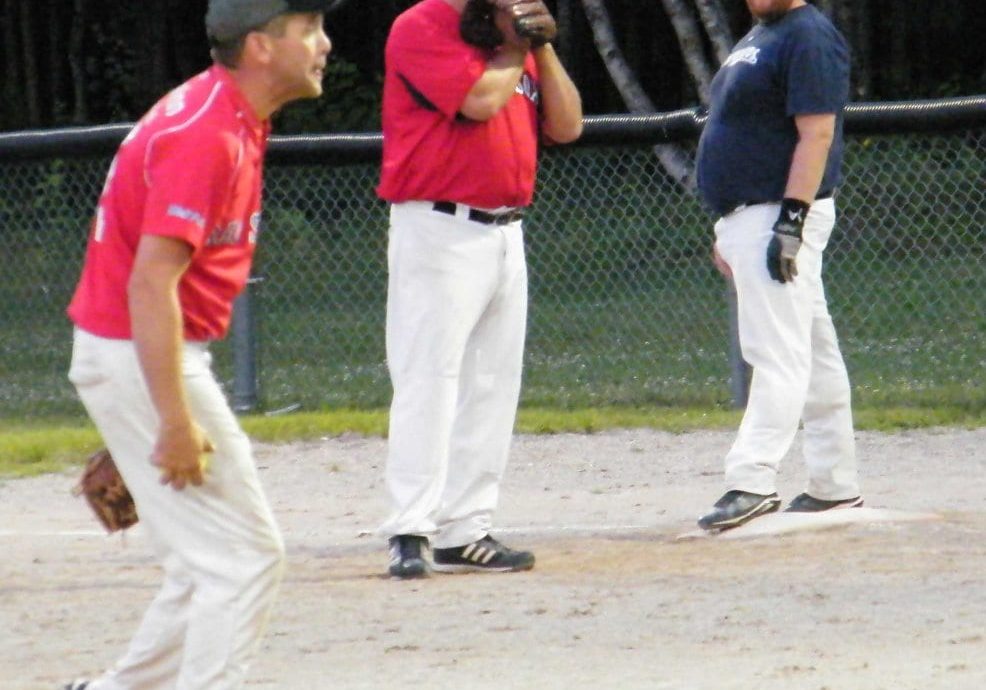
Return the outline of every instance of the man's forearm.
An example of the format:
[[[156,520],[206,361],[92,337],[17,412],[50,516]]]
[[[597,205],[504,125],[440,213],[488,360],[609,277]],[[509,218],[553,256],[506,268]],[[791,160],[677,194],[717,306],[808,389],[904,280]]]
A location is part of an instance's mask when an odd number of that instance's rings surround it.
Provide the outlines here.
[[[138,277],[131,282],[129,294],[132,334],[143,374],[153,404],[159,416],[162,427],[171,428],[188,426],[192,420],[187,404],[182,375],[183,322],[176,287],[149,280],[143,280]]]
[[[549,43],[533,50],[533,54],[537,63],[544,116],[543,126],[545,134],[554,141],[564,143],[577,139],[582,133],[583,115],[581,97],[576,87],[555,53],[553,46]]]
[[[793,154],[784,196],[788,198],[797,199],[810,204],[815,198],[824,175],[825,169],[835,130],[835,116],[830,114],[797,116],[795,120],[799,135],[799,139]]]
[[[818,140],[801,140],[796,147],[793,156],[784,197],[798,199],[810,203],[814,200],[823,177],[829,150],[830,141]]]
[[[487,69],[470,91],[460,109],[463,115],[473,120],[482,121],[490,119],[500,111],[513,96],[524,72],[524,63],[527,52],[526,48],[509,44],[505,44],[487,63]]]

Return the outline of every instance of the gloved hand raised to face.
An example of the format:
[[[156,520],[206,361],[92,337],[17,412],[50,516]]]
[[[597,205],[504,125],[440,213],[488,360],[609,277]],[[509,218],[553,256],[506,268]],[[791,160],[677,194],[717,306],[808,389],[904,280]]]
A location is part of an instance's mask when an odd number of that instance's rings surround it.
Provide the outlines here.
[[[513,20],[513,24],[518,36],[529,41],[532,48],[538,48],[554,40],[557,35],[557,25],[554,18],[542,0],[495,0],[496,7],[509,13]]]
[[[771,278],[782,283],[791,282],[798,273],[796,257],[802,243],[803,227],[810,205],[800,199],[786,198],[782,201],[779,216],[773,227],[773,236],[768,245],[766,258],[767,268]]]
[[[467,0],[460,21],[460,34],[465,42],[486,49],[494,49],[505,42],[504,32],[497,24],[498,13],[508,18],[517,37],[529,43],[532,48],[541,47],[555,38],[557,34],[557,25],[546,5],[540,0]]]

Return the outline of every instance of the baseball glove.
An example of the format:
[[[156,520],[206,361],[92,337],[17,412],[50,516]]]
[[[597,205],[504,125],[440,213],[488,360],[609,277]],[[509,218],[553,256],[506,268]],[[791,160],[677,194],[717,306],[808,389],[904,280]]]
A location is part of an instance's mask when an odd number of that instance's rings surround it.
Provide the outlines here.
[[[460,19],[460,35],[465,42],[483,49],[490,50],[495,49],[503,43],[504,35],[495,24],[494,15],[496,8],[489,0],[467,0]]]
[[[138,522],[138,517],[133,499],[108,450],[101,449],[89,457],[78,485],[73,490],[74,496],[83,495],[100,521],[109,532],[124,530]]]
[[[549,10],[542,0],[515,0],[509,4],[508,10],[512,16],[515,30],[520,37],[528,40],[533,48],[538,48],[555,39],[557,35],[557,25]]]
[[[506,11],[512,18],[515,31],[520,38],[528,40],[532,48],[537,48],[553,40],[557,34],[557,25],[549,10],[542,0],[467,0],[460,21],[460,34],[465,42],[489,50],[495,49],[504,42],[505,37],[495,23],[495,12],[499,10]]]

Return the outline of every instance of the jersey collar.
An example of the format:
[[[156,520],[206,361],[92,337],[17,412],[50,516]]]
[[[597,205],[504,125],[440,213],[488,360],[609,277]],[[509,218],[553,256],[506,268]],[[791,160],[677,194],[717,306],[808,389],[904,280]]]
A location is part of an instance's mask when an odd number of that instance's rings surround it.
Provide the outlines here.
[[[224,90],[231,105],[241,120],[257,138],[262,138],[269,135],[271,128],[270,120],[260,120],[242,92],[229,70],[221,65],[215,64],[209,69],[216,80],[224,85]]]

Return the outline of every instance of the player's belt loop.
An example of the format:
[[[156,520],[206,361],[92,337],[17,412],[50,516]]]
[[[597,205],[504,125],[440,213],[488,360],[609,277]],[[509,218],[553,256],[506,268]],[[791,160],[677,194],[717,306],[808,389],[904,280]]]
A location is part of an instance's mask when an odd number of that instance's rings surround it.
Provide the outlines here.
[[[492,213],[469,207],[463,207],[468,208],[467,217],[471,221],[486,225],[495,225],[499,226],[506,225],[516,222],[522,219],[524,215],[524,210],[520,208],[516,208],[505,211],[501,213]],[[448,201],[437,201],[433,203],[433,211],[455,216],[459,205],[454,202]]]

